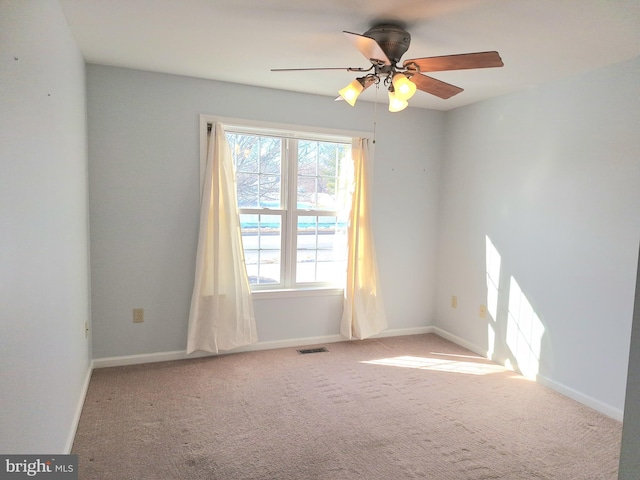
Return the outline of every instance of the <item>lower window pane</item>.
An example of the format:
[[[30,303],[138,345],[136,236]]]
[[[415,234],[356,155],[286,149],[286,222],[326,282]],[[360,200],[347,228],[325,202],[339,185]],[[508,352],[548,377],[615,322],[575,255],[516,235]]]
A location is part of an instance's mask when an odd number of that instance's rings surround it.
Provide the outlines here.
[[[338,221],[337,217],[333,216],[298,216],[297,234],[296,283],[327,282],[340,284],[345,278],[346,244],[346,225]]]
[[[253,285],[272,284],[281,284],[281,217],[278,215],[240,214],[242,238],[247,272],[249,279],[249,283]]]

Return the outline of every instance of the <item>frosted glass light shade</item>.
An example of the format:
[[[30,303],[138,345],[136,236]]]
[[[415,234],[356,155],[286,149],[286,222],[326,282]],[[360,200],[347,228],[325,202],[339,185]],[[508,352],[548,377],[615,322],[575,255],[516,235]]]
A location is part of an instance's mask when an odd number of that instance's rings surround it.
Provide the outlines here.
[[[405,109],[408,105],[408,102],[405,100],[399,99],[394,91],[389,91],[389,112],[398,112]]]
[[[408,101],[415,93],[417,88],[416,85],[403,74],[398,72],[393,78],[392,82],[395,91],[395,95],[397,99]]]
[[[364,88],[362,83],[357,79],[355,79],[347,86],[339,91],[339,95],[348,103],[352,106],[354,106],[358,97]]]

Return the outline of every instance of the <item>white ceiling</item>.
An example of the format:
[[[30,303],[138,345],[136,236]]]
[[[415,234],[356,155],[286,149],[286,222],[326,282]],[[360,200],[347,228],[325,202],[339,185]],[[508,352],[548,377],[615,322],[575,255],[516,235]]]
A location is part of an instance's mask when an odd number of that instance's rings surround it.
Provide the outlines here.
[[[369,63],[342,34],[343,30],[362,34],[379,19],[404,22],[412,37],[411,46],[402,59],[494,50],[499,52],[506,66],[500,68],[432,73],[433,77],[464,88],[464,92],[446,101],[420,91],[409,101],[412,106],[446,110],[625,60],[640,55],[640,0],[251,0],[59,0],[81,51],[87,62],[184,75],[237,83],[324,95],[335,99],[338,91],[357,75],[346,71],[300,72],[270,72],[271,68],[342,67],[370,67]],[[362,95],[363,100],[376,101],[376,88],[371,88]],[[380,100],[385,101],[386,93],[378,92]]]

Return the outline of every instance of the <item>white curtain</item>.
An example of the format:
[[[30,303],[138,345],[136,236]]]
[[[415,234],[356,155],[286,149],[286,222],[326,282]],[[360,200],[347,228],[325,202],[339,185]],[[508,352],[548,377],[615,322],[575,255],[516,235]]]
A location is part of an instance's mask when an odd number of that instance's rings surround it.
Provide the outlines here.
[[[221,350],[228,350],[253,343],[257,341],[256,327],[250,288],[245,265],[236,195],[235,174],[231,152],[222,125],[213,124],[209,138],[201,206],[199,239],[196,260],[196,272],[190,312],[188,330],[187,353],[199,350],[216,353]]]
[[[368,188],[368,139],[357,139],[353,141],[352,154],[354,165],[354,178],[355,182],[349,223],[348,240],[347,278],[341,327],[341,334],[350,339],[354,338],[363,339],[379,333],[387,328],[387,323],[380,288],[378,271],[370,217],[370,206]]]

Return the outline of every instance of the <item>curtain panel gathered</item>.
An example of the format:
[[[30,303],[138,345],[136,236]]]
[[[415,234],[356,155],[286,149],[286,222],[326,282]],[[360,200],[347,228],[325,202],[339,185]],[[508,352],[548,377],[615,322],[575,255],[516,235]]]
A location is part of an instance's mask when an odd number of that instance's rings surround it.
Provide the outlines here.
[[[354,165],[354,186],[348,232],[348,247],[347,276],[344,295],[344,303],[340,334],[349,339],[363,339],[379,333],[388,327],[379,282],[379,276],[371,223],[367,169],[369,165],[368,140],[360,138],[353,141],[352,154]]]
[[[188,327],[187,354],[199,350],[215,353],[240,347],[258,341],[250,287],[246,271],[236,196],[235,175],[232,156],[224,130],[220,124],[214,123],[209,135],[204,182],[202,193],[199,236],[196,260],[196,271]]]

